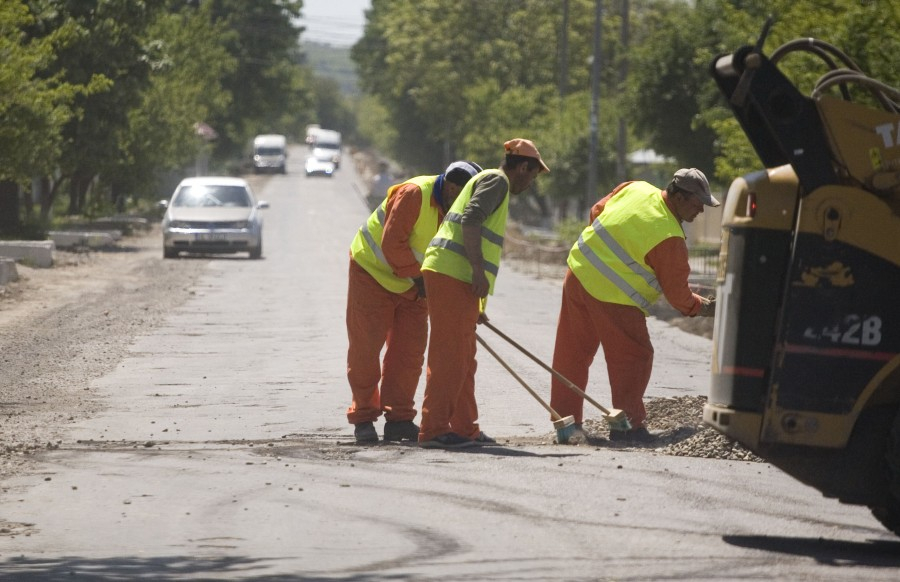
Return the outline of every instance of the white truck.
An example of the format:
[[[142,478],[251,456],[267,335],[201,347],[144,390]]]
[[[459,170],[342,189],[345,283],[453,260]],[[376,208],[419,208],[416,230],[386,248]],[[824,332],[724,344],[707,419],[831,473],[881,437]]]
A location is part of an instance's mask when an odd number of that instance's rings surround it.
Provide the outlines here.
[[[256,174],[267,171],[285,174],[287,153],[286,146],[286,136],[278,134],[265,134],[256,136],[253,143],[253,161],[254,171]]]
[[[335,168],[339,168],[341,162],[342,136],[340,132],[334,130],[324,129],[319,129],[313,134],[312,153],[313,157],[321,161],[330,161],[335,164]]]

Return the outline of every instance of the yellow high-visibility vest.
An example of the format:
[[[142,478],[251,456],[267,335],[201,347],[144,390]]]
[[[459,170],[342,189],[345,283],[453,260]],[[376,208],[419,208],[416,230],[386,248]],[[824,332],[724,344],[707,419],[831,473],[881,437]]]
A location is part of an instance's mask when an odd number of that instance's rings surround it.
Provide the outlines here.
[[[509,198],[509,180],[502,170],[492,169],[480,172],[467,183],[451,207],[437,233],[426,250],[422,269],[438,272],[468,283],[472,283],[472,269],[465,252],[461,219],[466,206],[471,199],[474,185],[485,175],[492,174],[502,176],[507,185],[507,192],[499,208],[489,215],[482,226],[481,247],[484,263],[484,270],[489,283],[489,294],[493,294],[494,286],[499,267],[508,214]]]
[[[351,244],[351,257],[386,289],[394,293],[402,293],[410,289],[414,284],[411,278],[402,278],[395,275],[391,267],[384,256],[381,245],[383,236],[386,205],[391,196],[404,184],[412,184],[418,186],[422,193],[422,203],[418,218],[410,235],[409,242],[412,251],[420,265],[424,258],[425,250],[437,231],[440,220],[439,209],[431,204],[433,189],[438,176],[414,177],[401,184],[391,186],[383,202],[370,216],[367,221],[358,231]]]
[[[639,180],[628,185],[609,200],[601,214],[582,233],[570,251],[567,262],[573,273],[591,296],[601,301],[639,307],[646,315],[662,292],[654,271],[645,261],[646,254],[663,240],[673,237],[685,238],[681,224],[667,206],[659,188]]]

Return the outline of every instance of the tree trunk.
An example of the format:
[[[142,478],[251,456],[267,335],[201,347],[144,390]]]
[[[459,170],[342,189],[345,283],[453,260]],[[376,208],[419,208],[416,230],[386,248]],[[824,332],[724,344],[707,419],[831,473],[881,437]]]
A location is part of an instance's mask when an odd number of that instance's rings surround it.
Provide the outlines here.
[[[19,187],[17,183],[10,181],[0,181],[0,234],[9,235],[19,232],[21,228],[21,223],[19,213],[20,208],[19,191]]]
[[[42,190],[40,202],[40,219],[42,224],[47,224],[49,220],[55,198],[58,190],[63,181],[63,179],[51,182],[48,178],[44,178],[48,184],[53,183],[51,187]]]
[[[85,206],[86,194],[91,182],[91,178],[83,175],[77,175],[72,178],[70,182],[69,197],[69,206],[67,211],[67,215],[80,215],[84,213]]]

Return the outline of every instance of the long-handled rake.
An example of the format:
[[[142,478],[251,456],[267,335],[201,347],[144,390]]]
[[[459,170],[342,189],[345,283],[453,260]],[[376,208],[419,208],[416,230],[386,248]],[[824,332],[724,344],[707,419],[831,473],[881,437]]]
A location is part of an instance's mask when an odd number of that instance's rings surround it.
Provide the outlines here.
[[[566,443],[573,435],[577,429],[573,416],[562,417],[527,384],[478,334],[476,334],[476,339],[525,389],[550,413],[553,420],[553,425],[557,433],[557,439],[559,443]]]
[[[596,407],[604,414],[604,418],[608,424],[611,430],[616,430],[625,431],[630,429],[631,425],[625,412],[619,409],[607,409],[588,395],[579,387],[560,373],[546,364],[526,349],[502,332],[489,322],[486,321],[481,323],[490,329],[550,373],[574,392]]]

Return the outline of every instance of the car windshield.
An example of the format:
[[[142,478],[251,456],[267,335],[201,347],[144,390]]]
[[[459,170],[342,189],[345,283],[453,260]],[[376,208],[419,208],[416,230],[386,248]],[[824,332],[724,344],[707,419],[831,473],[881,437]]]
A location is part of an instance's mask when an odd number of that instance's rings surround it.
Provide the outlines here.
[[[177,207],[207,207],[214,206],[247,207],[251,205],[250,198],[245,188],[238,186],[212,185],[192,185],[180,187],[172,204]]]
[[[274,156],[281,155],[283,151],[281,148],[275,147],[257,147],[257,155],[270,156]]]

